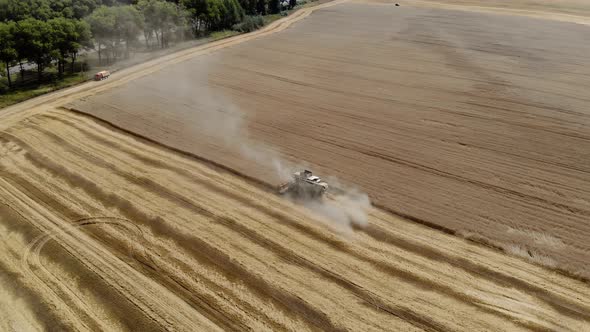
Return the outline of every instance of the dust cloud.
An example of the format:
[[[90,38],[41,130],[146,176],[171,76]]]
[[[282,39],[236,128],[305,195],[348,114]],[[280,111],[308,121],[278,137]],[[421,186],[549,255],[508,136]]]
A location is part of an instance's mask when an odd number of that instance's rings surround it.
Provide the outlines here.
[[[250,137],[247,126],[247,114],[219,89],[211,89],[212,84],[208,81],[209,74],[207,70],[201,75],[203,79],[196,85],[194,77],[179,77],[177,84],[180,88],[175,92],[184,100],[192,100],[191,123],[196,125],[189,129],[211,137],[228,149],[236,152],[255,166],[273,171],[273,178],[283,183],[290,181],[294,172],[306,169],[315,169],[305,161],[294,162],[284,159],[276,148],[255,140]],[[344,234],[351,233],[354,228],[364,227],[367,223],[368,211],[371,205],[368,195],[351,186],[343,184],[333,176],[326,179],[330,188],[328,197],[323,199],[302,201],[292,197],[285,197],[305,206],[321,218],[329,228]],[[208,58],[208,62],[206,68],[210,68],[215,65],[214,60]],[[195,89],[199,89],[198,98],[196,96]]]
[[[367,194],[355,191],[345,191],[336,195],[330,195],[330,198],[319,200],[307,201],[302,204],[314,212],[324,217],[328,220],[327,226],[338,232],[346,235],[351,234],[354,228],[362,228],[366,226],[368,222],[368,212],[371,205],[369,198]]]

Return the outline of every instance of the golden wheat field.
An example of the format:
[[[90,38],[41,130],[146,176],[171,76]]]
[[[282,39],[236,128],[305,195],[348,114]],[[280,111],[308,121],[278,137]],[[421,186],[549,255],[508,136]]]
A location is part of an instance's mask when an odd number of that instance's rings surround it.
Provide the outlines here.
[[[555,55],[569,57],[555,72],[567,69],[570,73],[550,80],[548,74],[515,64],[512,54],[517,45],[492,46],[498,53],[473,50],[452,34],[490,14],[430,8],[361,3],[332,2],[301,10],[256,32],[189,49],[116,73],[107,82],[91,82],[0,110],[0,330],[245,331],[320,331],[590,331],[590,286],[544,265],[582,270],[588,260],[586,195],[589,190],[585,99],[584,44],[566,49],[567,41],[556,35],[551,40],[563,46],[533,65],[545,68]],[[319,206],[298,204],[276,194],[275,187],[293,167],[310,166],[342,187],[374,202],[328,197]],[[513,18],[499,17],[495,27],[509,25]],[[524,99],[544,94],[543,98],[527,104]],[[457,44],[440,46],[443,39]],[[558,100],[568,100],[556,109]]]
[[[367,226],[343,235],[325,228],[329,222],[236,176],[129,135],[93,119],[59,109],[50,109],[12,125],[0,133],[2,177],[0,181],[2,254],[0,265],[2,275],[3,329],[92,330],[315,330],[422,330],[433,331],[478,330],[582,330],[588,327],[590,290],[585,284],[504,254],[392,216],[376,209],[370,211]]]

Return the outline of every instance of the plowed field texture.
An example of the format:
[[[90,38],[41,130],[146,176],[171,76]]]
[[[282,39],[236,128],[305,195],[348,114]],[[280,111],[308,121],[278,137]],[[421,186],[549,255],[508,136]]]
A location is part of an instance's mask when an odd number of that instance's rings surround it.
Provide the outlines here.
[[[91,82],[0,110],[0,331],[212,331],[221,330],[244,331],[590,331],[590,268],[590,62],[589,25],[455,6],[335,1],[302,9],[254,33],[229,38],[163,57],[113,74],[107,81]],[[278,195],[276,187],[304,166],[325,178],[331,187],[326,198],[306,203]]]

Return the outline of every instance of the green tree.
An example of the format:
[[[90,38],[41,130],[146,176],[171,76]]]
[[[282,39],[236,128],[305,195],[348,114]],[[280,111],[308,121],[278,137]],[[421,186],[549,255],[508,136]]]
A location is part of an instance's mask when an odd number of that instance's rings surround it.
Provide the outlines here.
[[[51,11],[48,15],[52,18],[56,18],[60,17],[67,18],[74,18],[73,1],[71,0],[45,0],[48,4],[48,6]]]
[[[245,15],[244,10],[239,3],[238,0],[223,0],[223,5],[225,9],[223,14],[222,27],[223,29],[230,28],[235,24],[241,22],[244,18]]]
[[[218,30],[231,28],[233,25],[242,21],[245,15],[244,9],[243,9],[238,0],[183,0],[183,4],[188,10],[192,18],[193,26],[196,33],[202,30]]]
[[[267,13],[267,0],[257,0],[256,6],[256,10],[259,15],[266,15]]]
[[[280,0],[269,0],[268,5],[268,10],[271,14],[275,14],[280,12]]]
[[[65,71],[66,59],[71,58],[71,70],[73,73],[73,68],[79,49],[85,46],[89,46],[90,38],[91,36],[89,27],[87,23],[79,20],[62,18],[54,18],[56,19],[49,20],[48,23],[51,29],[53,44],[54,48],[58,51],[58,72],[61,77]]]
[[[95,9],[101,5],[111,6],[117,3],[128,3],[131,1],[91,0],[0,0],[0,21],[4,21],[11,20],[15,21],[22,20],[26,18],[34,18],[42,20],[46,20],[59,17],[72,18],[80,19],[88,15]]]
[[[16,49],[15,40],[13,34],[15,30],[15,26],[14,22],[10,22],[4,23],[0,22],[0,61],[4,62],[6,67],[6,73],[9,87],[12,86],[10,70],[10,67],[14,62],[17,58],[18,55]]]
[[[297,0],[289,0],[289,8],[292,9],[297,5]]]
[[[156,33],[156,28],[158,24],[157,20],[158,20],[157,10],[156,6],[155,1],[151,0],[140,0],[137,4],[137,6],[144,18],[144,36],[146,40],[146,44],[149,48],[149,41],[152,35]],[[157,40],[159,44],[159,38],[156,34],[158,40]]]
[[[255,0],[239,0],[240,7],[241,6],[244,10],[246,15],[255,15],[256,13],[256,7],[257,1]]]
[[[181,0],[181,5],[186,9],[188,14],[190,18],[191,24],[195,35],[199,35],[199,34],[207,29],[207,14],[208,10],[207,4],[207,0]]]
[[[110,8],[102,5],[92,12],[86,19],[86,21],[89,25],[97,45],[99,59],[99,63],[102,63],[102,47],[105,46],[107,54],[107,63],[109,60],[109,51],[111,51],[113,47],[113,39],[116,38],[117,34],[115,29],[116,15],[115,11]]]
[[[53,11],[51,8],[51,4],[50,0],[1,0],[0,9],[0,20],[6,21],[9,20],[17,21],[29,18],[35,18],[41,20],[47,20],[62,15],[61,13]]]
[[[69,50],[72,48],[72,44],[76,33],[75,26],[71,19],[61,17],[59,18],[52,19],[47,22],[49,25],[51,33],[51,38],[53,41],[53,46],[58,52],[58,72],[60,76],[63,76],[66,60],[69,54]]]
[[[125,56],[129,58],[129,52],[130,48],[137,40],[139,34],[144,30],[144,18],[141,12],[135,7],[130,5],[124,6],[114,7],[115,11],[115,29],[118,33],[120,38],[125,41]]]
[[[93,47],[92,36],[90,28],[88,23],[82,20],[75,20],[75,26],[77,33],[77,39],[73,45],[73,46],[80,45],[77,47],[73,47],[70,51],[71,67],[71,72],[74,73],[74,65],[81,47],[88,48]]]
[[[73,14],[75,18],[81,19],[89,15],[100,5],[100,1],[92,0],[73,0],[72,3],[71,7],[73,11]]]
[[[171,35],[173,33],[183,29],[186,24],[187,13],[179,5],[161,0],[140,0],[137,4],[145,19],[145,29],[154,33],[158,42],[162,48],[168,46]]]
[[[41,82],[43,70],[50,64],[52,59],[58,57],[54,47],[53,36],[50,25],[46,22],[32,18],[29,18],[24,20],[17,22],[14,34],[15,38],[17,52],[21,58],[25,58],[33,62],[37,65],[38,80]]]

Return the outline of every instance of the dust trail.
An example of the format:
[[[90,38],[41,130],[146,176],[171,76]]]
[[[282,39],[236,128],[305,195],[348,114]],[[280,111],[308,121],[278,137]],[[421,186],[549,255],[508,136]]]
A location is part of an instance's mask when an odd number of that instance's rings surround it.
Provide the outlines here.
[[[180,88],[175,92],[178,98],[191,101],[186,106],[190,108],[190,128],[183,129],[210,136],[225,149],[238,153],[243,157],[244,161],[251,164],[253,168],[260,168],[270,175],[267,182],[284,183],[291,180],[293,172],[305,169],[316,169],[303,160],[294,162],[283,157],[277,148],[255,140],[249,135],[247,114],[219,89],[212,89],[209,81],[210,75],[207,69],[200,73],[201,81],[195,84],[194,76],[189,77],[185,74],[179,73],[177,84]],[[327,226],[341,233],[350,233],[354,227],[364,227],[367,223],[367,216],[368,210],[371,205],[368,195],[355,188],[341,184],[338,179],[331,177],[328,182],[331,189],[329,197],[321,200],[307,201],[297,201],[316,214],[321,216]],[[206,58],[201,61],[208,61],[206,68],[211,68],[216,65],[215,59]],[[200,90],[197,98],[194,89]]]
[[[310,201],[303,204],[314,212],[324,217],[329,221],[326,225],[334,230],[347,235],[352,234],[352,229],[359,227],[363,227],[367,226],[368,210],[370,206],[370,202],[367,195],[363,194],[362,196],[357,197],[346,195],[342,195],[334,196],[329,199],[325,199],[321,201]]]

